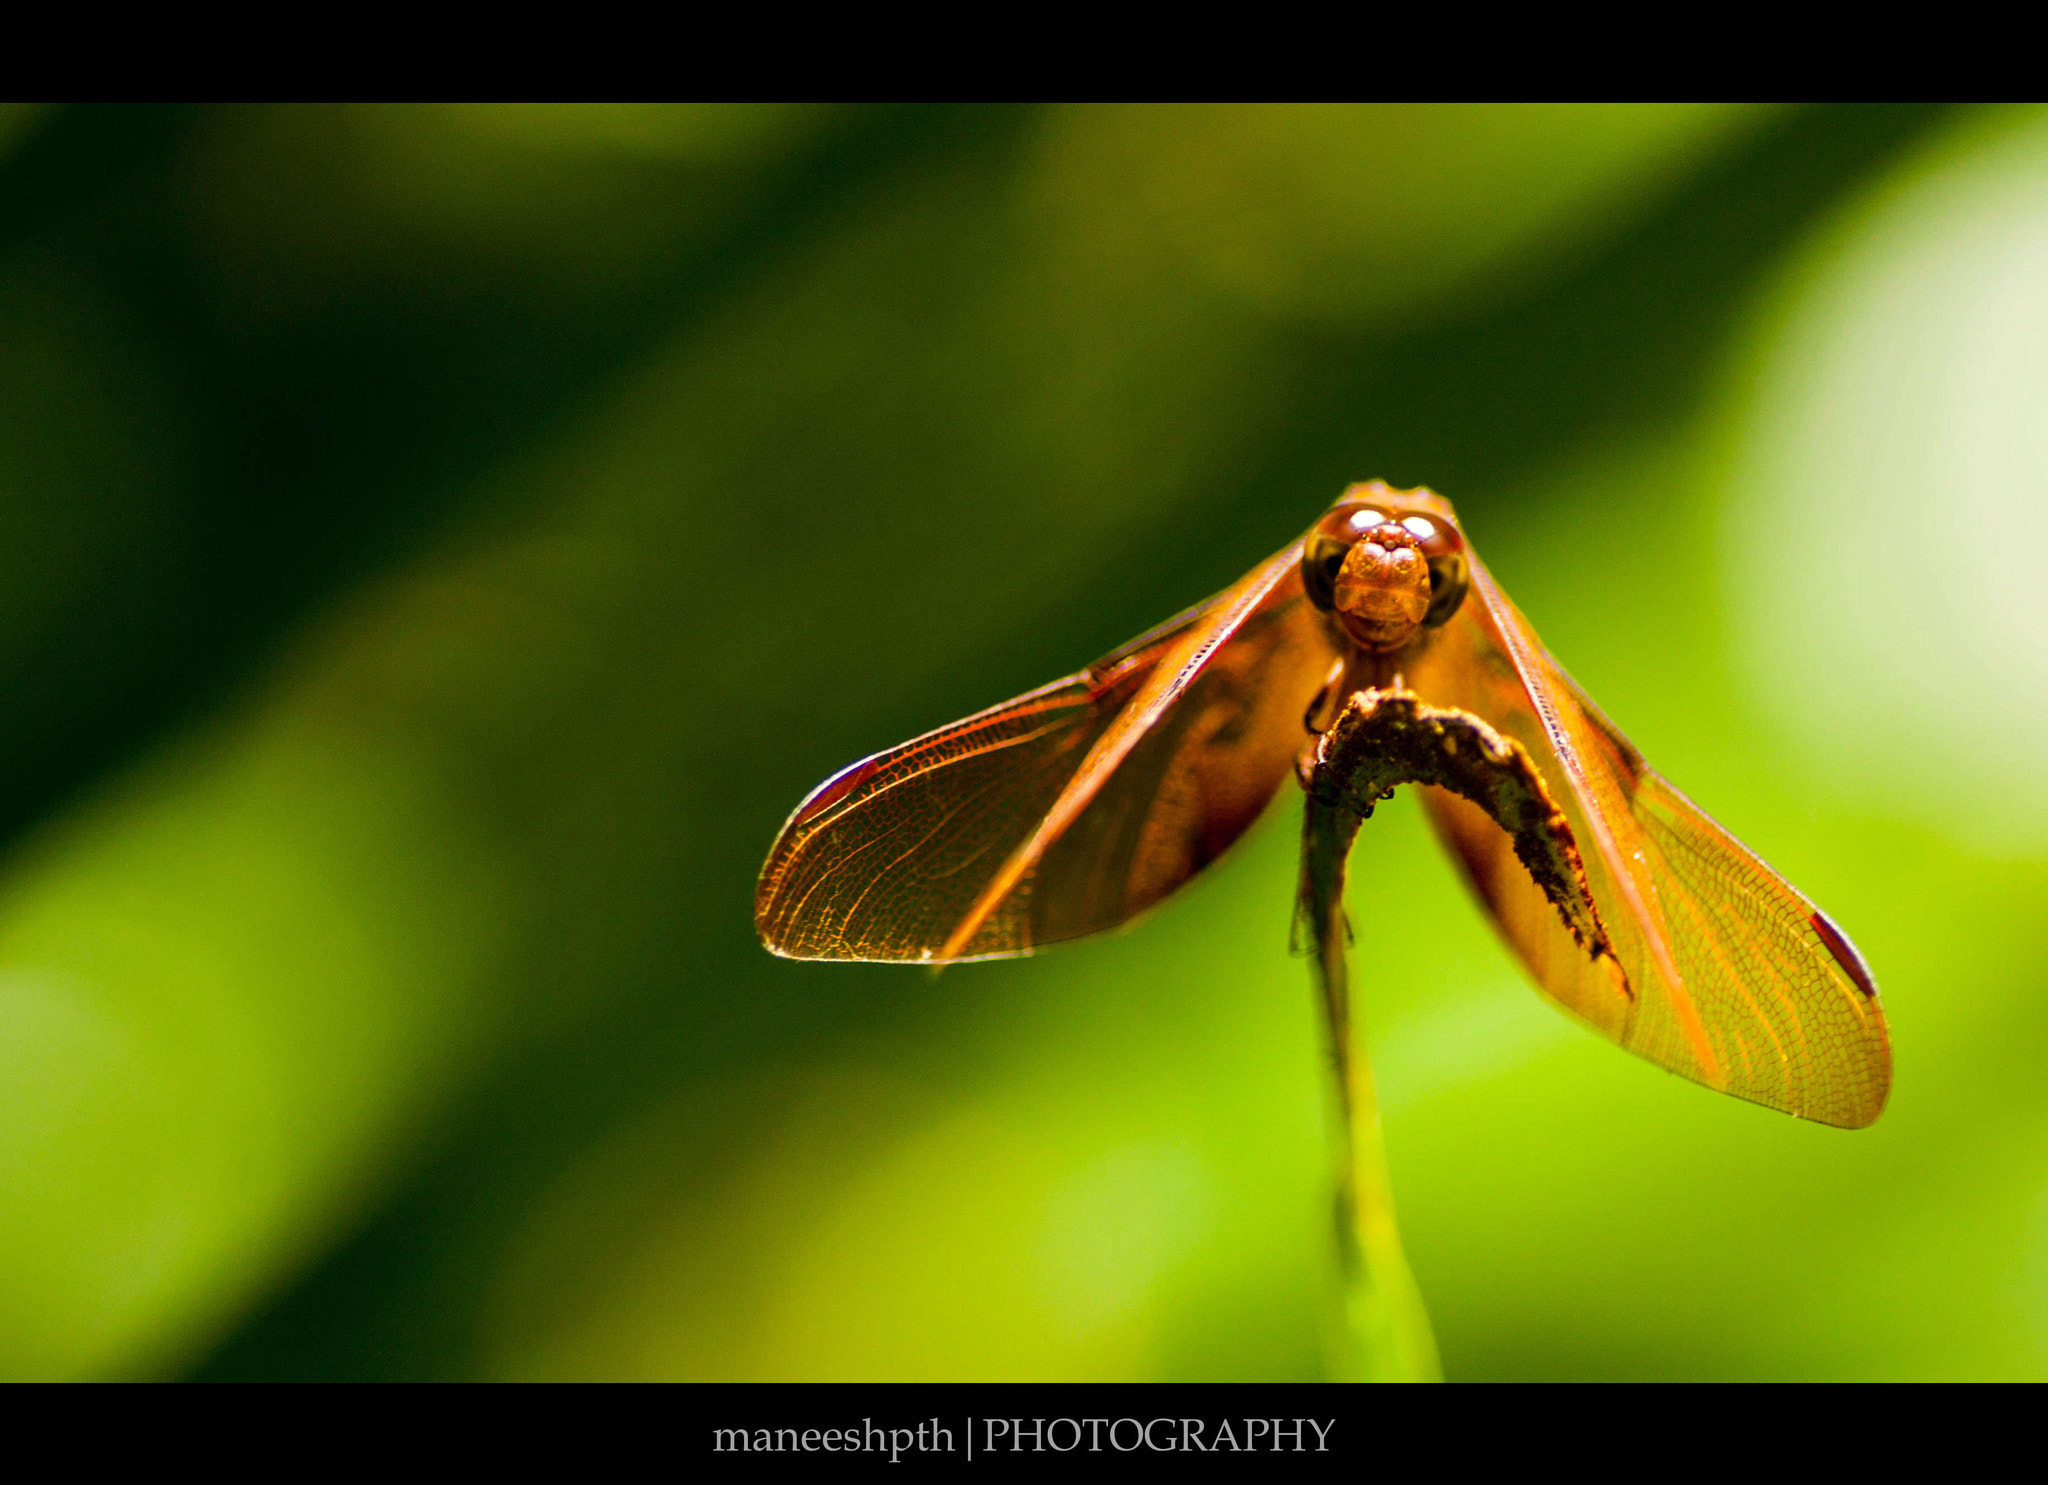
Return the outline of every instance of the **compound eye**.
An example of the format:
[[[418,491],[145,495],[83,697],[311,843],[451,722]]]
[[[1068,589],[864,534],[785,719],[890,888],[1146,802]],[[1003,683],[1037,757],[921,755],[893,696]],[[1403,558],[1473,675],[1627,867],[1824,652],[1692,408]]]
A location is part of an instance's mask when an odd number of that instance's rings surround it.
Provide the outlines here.
[[[1462,536],[1447,522],[1420,515],[1405,517],[1400,524],[1416,538],[1427,562],[1431,580],[1431,602],[1423,620],[1424,627],[1439,627],[1452,617],[1463,602],[1469,587],[1469,570]]]
[[[1336,578],[1347,553],[1360,536],[1390,519],[1381,507],[1361,503],[1340,503],[1322,518],[1306,539],[1302,559],[1302,572],[1305,591],[1311,602],[1324,613],[1334,611]]]

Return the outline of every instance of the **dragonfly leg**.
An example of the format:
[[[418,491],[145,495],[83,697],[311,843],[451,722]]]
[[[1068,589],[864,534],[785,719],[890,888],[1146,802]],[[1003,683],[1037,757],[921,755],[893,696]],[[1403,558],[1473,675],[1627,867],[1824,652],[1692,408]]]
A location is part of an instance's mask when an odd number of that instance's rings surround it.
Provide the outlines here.
[[[1339,708],[1337,704],[1347,663],[1341,656],[1333,664],[1323,685],[1310,703],[1303,716],[1303,728],[1311,734],[1320,737],[1332,724]]]

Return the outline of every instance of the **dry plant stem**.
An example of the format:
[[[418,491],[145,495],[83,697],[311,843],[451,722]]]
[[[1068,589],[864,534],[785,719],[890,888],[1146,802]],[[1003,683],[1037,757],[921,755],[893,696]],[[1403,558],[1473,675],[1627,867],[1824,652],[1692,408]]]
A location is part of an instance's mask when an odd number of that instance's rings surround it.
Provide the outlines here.
[[[1354,1036],[1349,995],[1343,891],[1349,849],[1371,806],[1358,808],[1347,792],[1310,786],[1305,816],[1300,907],[1328,1040],[1335,1198],[1334,1214],[1343,1314],[1333,1343],[1333,1379],[1351,1381],[1440,1381],[1440,1366],[1429,1318],[1403,1252],[1396,1222],[1370,1065]]]
[[[1518,861],[1544,891],[1581,943],[1607,946],[1567,823],[1525,749],[1470,713],[1428,706],[1400,688],[1357,691],[1300,765],[1306,797],[1298,924],[1307,940],[1329,1040],[1336,1168],[1336,1227],[1346,1315],[1337,1375],[1373,1380],[1435,1380],[1441,1375],[1431,1327],[1400,1245],[1369,1065],[1355,1037],[1349,995],[1343,891],[1349,852],[1362,823],[1402,783],[1420,783],[1450,790],[1478,805],[1510,836]]]

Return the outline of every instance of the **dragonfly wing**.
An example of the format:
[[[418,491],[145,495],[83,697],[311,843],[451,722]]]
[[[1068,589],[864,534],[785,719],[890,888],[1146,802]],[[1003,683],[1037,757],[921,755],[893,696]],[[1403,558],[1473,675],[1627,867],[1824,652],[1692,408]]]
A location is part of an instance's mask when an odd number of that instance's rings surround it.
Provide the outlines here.
[[[1842,1128],[1861,1128],[1876,1119],[1888,1097],[1891,1069],[1888,1029],[1876,985],[1856,949],[1826,915],[1654,772],[1644,773],[1632,801],[1659,892],[1676,959],[1714,1047],[1727,1092]],[[1628,1045],[1668,1067],[1681,1057],[1671,1026],[1642,1016]]]
[[[1878,1116],[1889,1088],[1889,1040],[1876,988],[1856,951],[1823,913],[1660,778],[1542,648],[1530,626],[1474,557],[1472,596],[1416,668],[1413,683],[1427,701],[1469,709],[1527,747],[1572,826],[1608,947],[1592,954],[1581,948],[1517,862],[1505,835],[1478,809],[1439,790],[1426,791],[1431,818],[1510,945],[1546,995],[1609,1038],[1675,1073],[1721,1091],[1821,1122],[1859,1128]]]
[[[1236,586],[1121,648],[1086,670],[855,765],[822,786],[789,818],[764,867],[756,898],[756,925],[769,949],[792,958],[944,960],[1004,957],[1113,926],[1148,908],[1225,850],[1263,810],[1303,744],[1302,715],[1329,668],[1332,651],[1321,622],[1300,594],[1297,549],[1290,548]]]
[[[1041,819],[1135,683],[1099,689],[1085,671],[853,765],[819,787],[791,816],[774,844],[757,886],[755,924],[765,945],[779,955],[800,959],[917,960],[930,958],[1011,851]],[[988,957],[1029,951],[1028,919],[1020,912],[993,916],[972,950]]]
[[[1041,943],[1080,937],[1123,922],[1164,898],[1228,849],[1263,812],[1309,740],[1303,718],[1337,658],[1328,628],[1301,592],[1297,554],[1290,548],[1278,578],[1224,643],[1218,644],[1182,686],[1157,702],[1157,713],[1120,760],[1099,769],[1086,801],[1030,873],[1034,940]],[[1146,701],[1133,700],[1131,723]]]

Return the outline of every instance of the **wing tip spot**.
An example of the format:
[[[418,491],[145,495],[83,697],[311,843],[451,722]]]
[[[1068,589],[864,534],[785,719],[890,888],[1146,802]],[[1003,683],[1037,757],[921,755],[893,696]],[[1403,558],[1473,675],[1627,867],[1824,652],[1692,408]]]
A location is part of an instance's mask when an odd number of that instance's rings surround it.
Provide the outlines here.
[[[1832,957],[1867,1000],[1877,1000],[1878,990],[1870,970],[1860,953],[1841,930],[1822,910],[1815,908],[1808,919],[1810,924]]]

